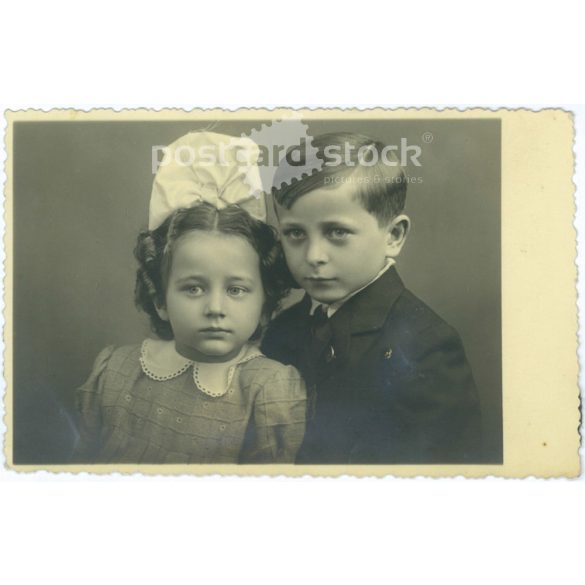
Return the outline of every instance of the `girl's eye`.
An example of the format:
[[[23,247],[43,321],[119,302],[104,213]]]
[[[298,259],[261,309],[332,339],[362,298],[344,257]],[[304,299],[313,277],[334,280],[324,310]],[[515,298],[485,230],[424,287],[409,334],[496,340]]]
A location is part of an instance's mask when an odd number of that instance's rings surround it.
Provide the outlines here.
[[[303,239],[305,235],[303,230],[296,228],[289,228],[291,229],[287,229],[284,233],[285,236],[292,240],[299,240]]]
[[[240,297],[244,295],[247,291],[248,290],[244,288],[239,286],[232,286],[227,289],[228,294],[233,297]]]
[[[199,296],[204,292],[202,287],[198,285],[193,285],[186,287],[185,291],[191,296]]]
[[[338,240],[344,239],[348,237],[350,233],[349,229],[343,228],[331,228],[328,233],[328,235],[331,239]]]

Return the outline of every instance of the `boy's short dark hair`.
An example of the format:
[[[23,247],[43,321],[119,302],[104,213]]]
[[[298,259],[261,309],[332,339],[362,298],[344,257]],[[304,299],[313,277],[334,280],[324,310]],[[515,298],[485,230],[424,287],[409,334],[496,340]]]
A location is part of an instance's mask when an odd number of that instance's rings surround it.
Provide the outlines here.
[[[312,146],[316,151],[317,158],[323,161],[322,168],[301,179],[290,179],[287,175],[288,169],[286,165],[280,166],[277,170],[273,184],[273,196],[278,204],[289,209],[299,198],[313,190],[323,188],[335,188],[348,183],[355,186],[355,195],[365,209],[377,219],[380,225],[385,225],[404,210],[407,185],[407,178],[393,150],[381,142],[364,135],[353,133],[341,132],[319,135],[312,140]],[[312,166],[310,158],[304,162],[308,166]]]

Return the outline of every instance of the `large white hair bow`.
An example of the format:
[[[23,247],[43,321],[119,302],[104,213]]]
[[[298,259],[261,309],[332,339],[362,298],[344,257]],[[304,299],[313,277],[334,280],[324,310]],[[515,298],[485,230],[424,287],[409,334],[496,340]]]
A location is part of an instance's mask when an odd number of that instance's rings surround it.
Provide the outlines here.
[[[164,156],[156,174],[151,195],[149,217],[149,230],[158,228],[176,209],[192,207],[202,202],[208,202],[219,210],[231,205],[237,205],[243,208],[253,217],[262,221],[266,220],[266,207],[259,170],[257,165],[260,152],[258,145],[249,138],[236,137],[210,132],[194,132],[181,137],[166,148]]]

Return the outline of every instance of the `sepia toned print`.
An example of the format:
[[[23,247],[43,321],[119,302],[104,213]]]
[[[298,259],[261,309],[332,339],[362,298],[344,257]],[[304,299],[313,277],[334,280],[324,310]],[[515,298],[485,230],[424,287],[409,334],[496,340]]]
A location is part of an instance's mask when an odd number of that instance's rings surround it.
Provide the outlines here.
[[[14,470],[261,475],[530,476],[576,476],[579,472],[579,394],[577,386],[574,201],[571,115],[563,111],[381,110],[351,110],[51,112],[8,112],[6,216],[6,462]]]

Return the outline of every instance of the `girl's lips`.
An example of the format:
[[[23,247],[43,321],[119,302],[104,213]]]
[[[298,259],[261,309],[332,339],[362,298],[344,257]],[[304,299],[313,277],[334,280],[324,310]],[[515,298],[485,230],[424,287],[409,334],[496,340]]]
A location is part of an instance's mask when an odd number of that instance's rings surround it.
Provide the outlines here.
[[[200,328],[200,332],[215,333],[229,333],[232,331],[231,330],[223,328],[215,327],[210,327],[201,329]]]

